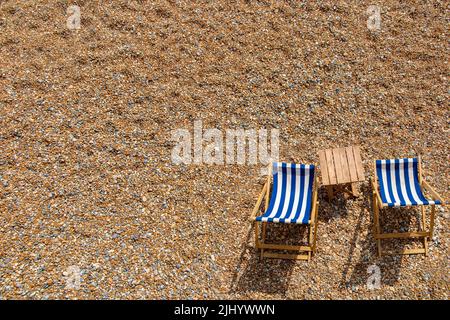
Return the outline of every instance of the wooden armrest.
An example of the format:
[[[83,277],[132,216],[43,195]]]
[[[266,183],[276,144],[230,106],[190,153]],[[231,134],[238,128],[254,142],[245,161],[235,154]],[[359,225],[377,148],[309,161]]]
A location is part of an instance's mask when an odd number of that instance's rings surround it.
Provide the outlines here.
[[[383,201],[382,203],[381,197],[378,190],[377,186],[374,181],[375,180],[370,179],[372,185],[373,193],[375,194],[378,201],[380,205],[380,206],[384,206]]]
[[[422,179],[422,187],[428,191],[432,195],[437,199],[441,201],[442,205],[446,204],[445,203],[445,202],[441,196],[431,187],[425,179]]]
[[[267,181],[264,185],[262,190],[260,194],[250,217],[249,216],[249,221],[252,221],[252,223],[255,219],[261,204],[264,198],[268,185]]]

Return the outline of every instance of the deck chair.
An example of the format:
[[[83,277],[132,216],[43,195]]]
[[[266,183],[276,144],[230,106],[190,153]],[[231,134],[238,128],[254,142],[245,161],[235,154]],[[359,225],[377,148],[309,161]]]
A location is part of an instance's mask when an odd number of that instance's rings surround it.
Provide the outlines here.
[[[309,260],[316,248],[317,218],[318,203],[317,198],[317,180],[315,176],[315,169],[314,165],[306,165],[283,163],[277,162],[269,166],[269,170],[267,181],[264,186],[254,208],[250,219],[255,225],[255,244],[256,248],[261,250],[261,259],[265,257],[270,258]],[[270,244],[265,242],[266,238],[266,229],[268,223],[292,223],[305,225],[308,229],[308,246],[294,245]],[[295,254],[288,254],[269,252],[265,252],[266,249],[271,250],[278,250],[295,251]],[[259,224],[262,224],[262,234],[260,240]],[[258,217],[258,213],[264,213]]]
[[[406,249],[396,254],[428,254],[428,248],[427,241],[431,239],[433,235],[434,222],[435,216],[435,206],[444,203],[442,199],[422,177],[421,161],[419,156],[418,158],[414,158],[381,160],[376,160],[374,164],[375,170],[375,178],[371,181],[373,190],[374,226],[374,237],[377,241],[378,255],[393,253],[382,253],[381,242],[382,239],[402,238],[423,238],[423,248],[413,249]],[[421,226],[419,231],[412,232],[392,233],[381,233],[379,218],[379,210],[388,207],[407,207],[409,206],[420,206],[421,210]],[[426,232],[425,207],[431,205],[430,222],[429,228]],[[428,200],[424,194],[425,189],[435,200]]]

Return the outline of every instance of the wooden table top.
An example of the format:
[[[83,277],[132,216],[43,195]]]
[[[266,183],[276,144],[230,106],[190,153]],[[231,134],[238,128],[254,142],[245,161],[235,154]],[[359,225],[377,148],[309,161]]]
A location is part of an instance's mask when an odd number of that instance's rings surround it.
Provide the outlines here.
[[[352,183],[365,180],[364,169],[362,163],[359,146],[349,146],[351,147],[328,149],[319,151],[319,159],[321,168],[322,182],[323,185],[332,185]]]

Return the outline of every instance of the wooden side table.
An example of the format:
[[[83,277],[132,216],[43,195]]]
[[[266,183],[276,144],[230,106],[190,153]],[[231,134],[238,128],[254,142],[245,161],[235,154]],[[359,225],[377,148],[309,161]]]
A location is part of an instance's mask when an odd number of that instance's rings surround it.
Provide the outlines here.
[[[351,195],[352,196],[359,196],[356,183],[365,180],[364,171],[361,158],[359,146],[349,146],[351,147],[328,149],[319,151],[319,158],[321,170],[322,183],[327,189],[329,199],[331,200],[334,195],[334,191],[341,191]]]

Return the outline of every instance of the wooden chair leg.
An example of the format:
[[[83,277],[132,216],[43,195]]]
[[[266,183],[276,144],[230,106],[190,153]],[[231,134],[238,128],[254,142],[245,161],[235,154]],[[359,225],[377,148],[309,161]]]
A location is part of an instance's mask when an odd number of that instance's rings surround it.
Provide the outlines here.
[[[311,249],[312,248],[313,234],[312,228],[310,224],[308,227],[308,245]],[[307,261],[309,262],[311,258],[312,254],[312,252],[311,251],[307,253]]]
[[[426,255],[427,257],[428,253],[428,241],[431,241],[433,236],[434,227],[435,211],[435,205],[432,205],[431,209],[430,220],[430,224],[429,235],[428,240],[426,236],[424,239],[425,256]],[[422,209],[424,213],[424,209],[424,208],[422,205]],[[423,215],[423,220],[424,218],[424,214]]]
[[[430,232],[429,240],[431,241],[433,236],[434,227],[435,211],[435,205],[432,205],[431,207],[430,224],[430,228],[429,232]]]
[[[356,183],[352,183],[351,185],[351,189],[353,194],[353,196],[357,197],[359,196],[359,192],[358,187]]]
[[[373,196],[374,220],[374,232],[375,236],[377,236],[381,233],[380,231],[379,214],[379,210],[378,203],[375,193]],[[377,247],[378,255],[380,258],[382,254],[381,243],[381,239],[376,239],[377,243]]]
[[[426,223],[425,210],[424,206],[421,206],[421,219],[422,223],[421,230],[424,231],[426,230]]]
[[[424,206],[421,206],[421,217],[422,223],[421,230],[424,231],[426,230],[426,223],[425,210]],[[428,248],[427,237],[424,237],[423,239],[423,243],[425,251],[425,256],[429,255],[428,254]]]
[[[318,219],[316,219],[314,226],[314,230],[312,246],[312,253],[315,254],[316,250],[317,231],[318,223]]]
[[[255,246],[256,250],[260,249],[259,232],[259,226],[257,221],[255,221]],[[262,256],[261,257],[262,259]]]
[[[266,235],[267,222],[263,222],[262,225],[262,243],[266,242],[265,241]]]
[[[263,222],[262,225],[262,239],[261,243],[265,243],[266,236],[267,222]],[[264,248],[262,248],[261,251],[261,259],[263,259],[264,253]]]
[[[308,244],[312,249],[313,247],[313,231],[311,226],[312,225],[308,226]]]
[[[425,256],[428,256],[428,248],[427,237],[424,237],[423,239],[425,254]]]
[[[313,226],[309,225],[308,230],[309,228],[309,245],[311,248],[311,255],[312,257],[315,253],[316,249],[317,229],[318,223],[318,210],[319,202],[317,201],[316,203],[314,217]]]
[[[382,252],[381,241],[380,239],[377,239],[377,249],[378,257],[381,257],[382,256]]]

